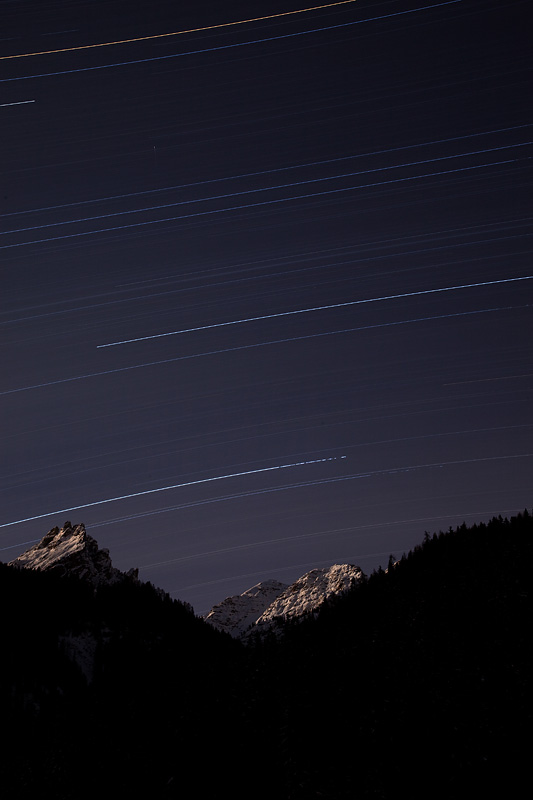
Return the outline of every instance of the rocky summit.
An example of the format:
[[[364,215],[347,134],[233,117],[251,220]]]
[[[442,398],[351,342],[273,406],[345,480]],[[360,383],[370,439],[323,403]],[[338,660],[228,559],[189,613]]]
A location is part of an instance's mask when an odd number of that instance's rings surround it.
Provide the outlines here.
[[[245,640],[256,634],[262,634],[282,627],[286,621],[301,618],[317,611],[324,602],[333,596],[343,594],[363,579],[363,573],[359,567],[349,564],[336,564],[328,568],[318,568],[310,571],[289,586],[276,581],[267,581],[258,584],[240,595],[229,597],[214,607],[204,618],[209,623],[220,630],[230,633],[233,637]]]
[[[227,598],[213,607],[209,613],[204,616],[205,620],[216,628],[238,638],[248,630],[273,602],[288,586],[276,580],[267,580],[259,583],[239,595],[232,596]]]
[[[10,562],[10,565],[22,568],[52,572],[57,574],[75,576],[96,586],[103,584],[111,584],[127,579],[138,580],[138,570],[133,569],[125,573],[113,567],[108,550],[99,548],[95,539],[88,535],[83,524],[72,525],[70,521],[66,521],[62,528],[54,527],[45,535],[41,541]]]

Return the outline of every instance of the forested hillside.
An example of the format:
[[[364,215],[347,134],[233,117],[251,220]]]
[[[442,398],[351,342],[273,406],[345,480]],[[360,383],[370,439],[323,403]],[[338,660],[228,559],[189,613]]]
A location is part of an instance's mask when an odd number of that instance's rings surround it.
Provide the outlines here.
[[[494,519],[487,525],[476,525],[430,536],[388,571],[375,572],[363,586],[325,608],[317,620],[292,627],[283,644],[265,648],[263,664],[273,694],[269,705],[284,709],[284,734],[295,769],[292,797],[395,797],[403,784],[407,783],[409,797],[470,797],[499,787],[508,796],[526,773],[528,761],[528,732],[532,722],[529,683],[531,671],[531,568],[533,553],[533,518],[526,512],[511,519]]]
[[[412,798],[460,798],[499,788],[511,797],[528,767],[528,733],[532,723],[529,693],[533,519],[527,511],[515,517],[427,536],[415,550],[381,570],[310,618],[287,626],[283,638],[264,638],[246,646],[211,628],[186,607],[147,584],[128,582],[95,590],[80,581],[0,565],[3,655],[0,663],[2,718],[8,744],[2,750],[2,789],[5,797],[32,798],[40,794],[72,800],[96,795],[175,798],[189,795],[192,782],[199,796],[245,798],[394,798],[401,789]]]

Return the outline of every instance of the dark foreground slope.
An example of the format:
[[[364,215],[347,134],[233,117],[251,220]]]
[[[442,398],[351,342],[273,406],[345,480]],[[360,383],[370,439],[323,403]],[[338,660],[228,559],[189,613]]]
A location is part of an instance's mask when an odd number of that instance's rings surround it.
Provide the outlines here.
[[[246,798],[396,798],[400,791],[412,798],[464,798],[497,788],[508,797],[514,794],[520,778],[527,774],[528,735],[532,720],[528,689],[530,667],[530,596],[533,531],[532,518],[527,514],[429,537],[387,574],[379,571],[347,595],[325,607],[317,618],[289,626],[283,640],[266,640],[245,647],[196,618],[189,608],[161,595],[148,584],[125,583],[95,590],[79,581],[0,566],[3,658],[0,666],[2,726],[9,740],[2,753],[0,788],[4,796],[22,798],[43,795],[66,799],[116,796],[174,798],[189,796]]]
[[[235,675],[236,643],[198,619],[189,607],[162,594],[151,585],[128,581],[95,589],[83,581],[0,565],[0,596],[2,604],[2,657],[0,668],[2,727],[8,738],[1,754],[0,793],[9,798],[34,798],[43,794],[53,798],[154,797],[172,796],[199,764],[199,753],[223,738],[222,724],[235,707],[227,688]]]
[[[494,519],[487,525],[466,526],[430,537],[387,572],[374,573],[363,586],[326,608],[316,621],[292,627],[283,644],[265,648],[264,661],[279,707],[284,710],[282,731],[288,758],[294,766],[290,796],[296,798],[318,797],[339,798],[363,797],[395,798],[401,790],[412,798],[465,798],[500,791],[503,796],[513,796],[529,771],[529,737],[533,719],[529,686],[531,671],[531,575],[533,559],[533,523],[527,512],[510,520]]]

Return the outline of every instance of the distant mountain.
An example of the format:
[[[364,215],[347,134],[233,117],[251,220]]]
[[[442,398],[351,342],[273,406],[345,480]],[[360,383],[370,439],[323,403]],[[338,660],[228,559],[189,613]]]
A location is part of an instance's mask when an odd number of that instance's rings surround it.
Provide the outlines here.
[[[127,579],[138,580],[138,569],[132,569],[125,573],[113,567],[108,550],[99,548],[95,539],[88,535],[82,523],[73,526],[70,521],[66,521],[62,528],[55,527],[46,534],[41,541],[10,562],[8,566],[51,572],[56,574],[77,577],[94,585],[111,584]]]
[[[221,631],[228,633],[235,638],[240,638],[263,614],[288,586],[278,581],[268,580],[257,584],[241,594],[229,597],[213,607],[204,617],[205,621]]]
[[[263,634],[281,626],[289,620],[294,620],[316,612],[325,602],[335,596],[340,596],[358,584],[364,578],[360,567],[348,564],[330,566],[329,568],[312,569],[292,584],[288,585],[275,581],[261,582],[240,595],[229,597],[214,607],[204,618],[209,623],[220,630],[229,633],[235,638],[247,639],[256,634]]]

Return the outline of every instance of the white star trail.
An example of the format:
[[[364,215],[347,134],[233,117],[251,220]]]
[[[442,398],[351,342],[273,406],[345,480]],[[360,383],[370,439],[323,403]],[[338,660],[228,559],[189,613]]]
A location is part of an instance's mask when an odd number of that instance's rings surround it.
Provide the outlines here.
[[[7,523],[0,524],[0,529],[47,517],[111,503],[151,494],[203,484],[256,474],[321,463],[334,461],[345,456],[338,456],[284,464],[223,475],[165,486],[104,499],[57,510],[21,519]]]
[[[481,383],[504,380],[512,380],[525,378],[529,377],[533,377],[533,373],[527,373],[525,374],[493,377],[480,379],[476,379],[465,381],[455,382],[451,382],[444,384],[445,386],[458,385],[462,385],[474,383]]]
[[[220,209],[198,212],[150,221],[140,222],[89,231],[6,245],[1,245],[0,250],[65,240],[121,230],[125,230],[163,223],[214,215],[284,203],[348,192],[359,189],[372,188],[379,186],[391,185],[445,175],[449,175],[492,167],[516,163],[521,159],[509,159],[505,160],[441,171],[371,183],[327,190],[284,198],[279,198]]]
[[[500,311],[521,309],[531,307],[527,304],[522,306],[513,306],[484,309],[418,318],[343,329],[251,344],[160,360],[76,376],[8,390],[0,392],[0,396],[10,395],[19,392],[72,382],[100,376],[115,374],[137,369],[194,359],[208,356],[257,348],[328,336],[416,323],[440,319],[444,319],[496,312]]]
[[[95,204],[165,192],[174,191],[206,185],[277,173],[291,170],[307,168],[391,153],[463,140],[513,131],[531,127],[533,123],[524,123],[524,124],[440,139],[418,142],[413,144],[367,152],[330,159],[326,159],[310,162],[295,164],[263,170],[232,175],[228,176],[158,188],[109,196],[23,210],[0,214],[0,218],[75,207],[82,205]]]
[[[339,564],[360,550],[376,570],[401,541],[406,552],[422,540],[425,519],[445,531],[459,517],[527,507],[532,475],[533,217],[529,202],[533,162],[533,118],[528,118],[528,3],[462,0],[322,0],[234,5],[140,0],[125,17],[123,0],[100,3],[106,13],[87,21],[82,2],[35,3],[37,18],[23,11],[27,4],[4,0],[10,25],[1,42],[0,108],[2,151],[0,206],[1,301],[0,548],[27,548],[60,522],[75,518],[107,549],[117,568],[141,567],[163,591],[192,586],[179,599],[207,608],[221,601],[220,590],[243,591],[242,578],[314,563]]]
[[[487,433],[506,430],[506,431],[530,428],[532,424],[503,426],[488,428],[476,428],[465,430],[456,430],[443,433],[434,433],[416,436],[400,437],[390,439],[367,441],[330,448],[330,453],[339,450],[346,451],[356,449],[423,440],[432,440],[447,437],[465,435],[476,433]],[[85,474],[103,469],[101,463],[92,466],[74,470],[71,465],[86,462],[87,458],[80,458],[64,462],[64,466],[69,466],[68,471],[55,475],[56,479],[76,475]],[[153,454],[144,455],[105,463],[105,469],[146,461],[153,458]],[[158,451],[157,458],[167,455],[182,455],[213,447],[212,444],[201,444],[195,446],[182,448],[162,453]],[[48,478],[36,478],[8,485],[0,491],[10,491],[21,486],[35,485],[48,480]],[[272,433],[245,437],[228,441],[219,442],[218,445],[226,446],[238,442],[262,439],[277,435]],[[22,476],[27,476],[39,470],[31,469],[23,472],[2,476],[3,481]],[[140,448],[132,447],[125,450],[103,453],[97,458],[100,463],[106,456],[138,450]],[[307,451],[295,454],[291,454],[290,458],[308,456],[312,453]],[[297,428],[293,431],[301,431],[301,428]],[[235,466],[244,466],[244,464],[239,464]]]
[[[259,541],[230,547],[201,552],[168,560],[143,565],[138,568],[145,570],[173,563],[181,563],[204,558],[221,555],[227,553],[248,550],[261,546],[266,546],[274,544],[283,544],[301,540],[311,539],[341,533],[355,533],[359,531],[369,530],[406,524],[440,521],[441,517],[421,517],[397,520],[390,522],[376,523],[329,529],[303,534]],[[479,511],[465,514],[455,514],[454,518],[462,518],[490,514],[490,511]],[[390,550],[383,553],[377,553],[367,554],[366,557],[382,555],[390,555]],[[235,576],[231,578],[221,580],[231,580]],[[292,566],[283,569],[291,569]]]
[[[15,106],[29,104],[37,102],[33,99],[31,100],[18,101],[7,103],[0,103],[0,108],[3,107]]]
[[[235,325],[239,325],[262,320],[271,319],[345,307],[360,305],[397,299],[455,291],[527,280],[531,280],[533,276],[522,276],[518,277],[438,288],[383,296],[312,307],[242,319],[185,329],[126,340],[97,345],[97,349],[115,346],[170,336]]]
[[[204,581],[170,590],[170,595],[189,590],[226,583],[244,578],[248,579],[271,574],[277,574],[297,569],[304,569],[324,565],[329,566],[329,562],[325,559],[316,561],[306,562],[264,570],[229,576],[209,581]],[[441,517],[423,517],[369,525],[357,526],[350,528],[325,531],[294,537],[289,537],[279,541],[280,544],[293,541],[302,538],[310,538],[330,535],[336,533],[354,533],[365,530],[422,522],[430,522],[440,521]],[[390,550],[370,553],[362,553],[349,557],[350,561],[358,562],[372,558],[385,557],[390,556]],[[487,510],[479,512],[471,512],[464,514],[456,514],[449,517],[456,519],[465,519],[482,515],[495,515],[494,511]],[[248,549],[247,544],[224,550],[205,553],[206,557],[222,553]],[[143,567],[140,569],[148,569],[168,563],[176,563],[171,561]],[[501,513],[515,513],[514,509],[503,509]],[[203,558],[204,554],[192,555],[189,559]],[[270,544],[269,540],[257,543],[264,546]],[[271,540],[274,544],[279,540]]]
[[[362,175],[381,172],[466,157],[532,145],[532,141],[501,146],[434,158],[414,161],[385,167],[380,167],[328,176],[245,190],[202,198],[187,199],[138,209],[124,210],[70,220],[65,220],[3,231],[1,231],[0,235],[8,235],[25,232],[88,222],[122,216],[160,210],[179,206],[220,200],[254,194],[335,180]]]
[[[210,498],[192,503],[173,507],[172,511],[184,508],[203,505],[258,494],[263,494],[295,488],[299,488],[328,483],[334,483],[374,477],[382,475],[395,475],[425,469],[431,469],[485,462],[490,462],[533,457],[533,453],[518,453],[520,454],[503,455],[400,466],[377,470],[370,470],[359,473],[314,481],[305,482],[279,487],[270,487],[255,491],[217,498]],[[345,459],[345,455],[311,460],[280,465],[224,475],[156,488],[91,502],[40,514],[1,524],[0,528],[5,528],[31,521],[61,514],[147,495],[202,484],[255,474]],[[145,515],[131,515],[120,519],[123,521]],[[163,511],[148,512],[148,516]]]
[[[494,243],[521,237],[529,237],[530,234],[519,233],[515,235],[478,239],[468,242],[448,243],[433,247],[420,248],[406,251],[392,252],[378,255],[353,258],[348,260],[303,267],[297,269],[236,278],[226,281],[208,282],[210,288],[260,280],[267,278],[282,276],[289,276],[300,273],[326,269],[332,269],[350,264],[358,264],[404,257],[404,256],[430,253],[450,249],[476,246],[480,244]],[[1,321],[0,326],[13,325],[21,322],[49,317],[72,314],[85,310],[121,304],[133,303],[157,297],[198,291],[197,285],[155,292],[96,303],[75,306],[70,299],[68,308]],[[442,262],[432,265],[436,268],[462,264],[471,264],[478,261],[486,262],[492,260],[532,254],[532,250],[519,250],[484,256],[480,258],[469,257],[465,259]],[[234,269],[235,264],[221,269],[230,271],[221,274],[237,274],[264,268],[255,264],[243,269]],[[199,276],[165,279],[166,283],[194,281],[196,277],[205,278],[204,273]],[[518,226],[511,226],[504,224],[500,227],[495,225],[491,226],[493,232],[508,230]],[[419,270],[420,266],[401,269],[402,273]],[[58,303],[47,303],[25,309],[49,307]],[[390,243],[379,243],[375,249],[390,247]],[[135,283],[155,283],[153,278]],[[129,289],[116,289],[118,293],[130,291]],[[92,299],[103,295],[97,295],[79,299]],[[299,258],[285,263],[299,263]],[[365,248],[377,243],[364,243]],[[390,272],[398,274],[398,269]],[[102,296],[108,296],[109,292]]]

